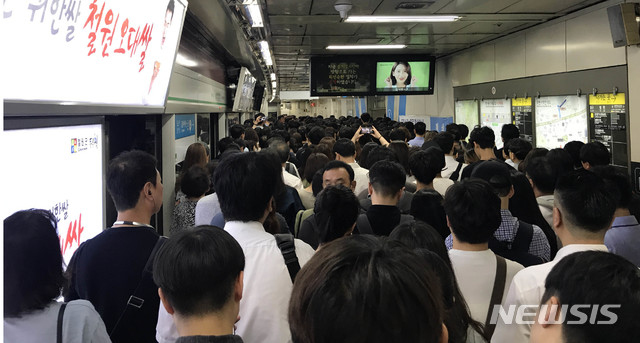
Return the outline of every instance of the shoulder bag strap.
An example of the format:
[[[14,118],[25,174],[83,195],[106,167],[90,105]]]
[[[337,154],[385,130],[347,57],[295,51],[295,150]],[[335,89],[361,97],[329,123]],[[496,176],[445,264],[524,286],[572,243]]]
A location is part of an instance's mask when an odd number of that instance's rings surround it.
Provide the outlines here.
[[[67,304],[68,303],[62,303],[58,313],[57,322],[57,333],[56,342],[58,343],[62,343],[63,341],[63,331],[62,333],[63,327],[63,320],[64,314]]]
[[[485,333],[487,337],[492,337],[496,325],[490,323],[492,315],[493,310],[495,306],[501,304],[502,297],[504,293],[505,288],[506,276],[506,262],[504,258],[500,256],[496,255],[496,276],[495,276],[493,289],[485,323]]]
[[[460,175],[460,171],[463,165],[463,163],[462,162],[458,162],[458,165],[455,171],[450,175],[449,179],[454,181],[458,181]]]
[[[110,337],[114,335],[122,319],[129,308],[132,307],[139,309],[143,306],[145,300],[139,297],[139,291],[140,287],[144,280],[152,278],[152,270],[153,262],[157,253],[160,248],[164,243],[167,238],[161,235],[157,240],[146,262],[145,266],[142,271],[141,276],[137,285],[133,293],[128,300],[126,305],[113,328],[109,334]]]
[[[294,282],[297,274],[300,270],[300,265],[295,250],[295,242],[294,238],[292,234],[274,234],[275,238],[279,249],[280,249],[282,254],[290,276],[292,283]]]
[[[371,227],[370,223],[366,214],[360,214],[357,219],[357,224],[358,232],[361,234],[374,234]]]
[[[512,244],[512,249],[516,251],[528,252],[532,240],[533,234],[533,227],[531,224],[518,220],[519,224],[518,230]]]

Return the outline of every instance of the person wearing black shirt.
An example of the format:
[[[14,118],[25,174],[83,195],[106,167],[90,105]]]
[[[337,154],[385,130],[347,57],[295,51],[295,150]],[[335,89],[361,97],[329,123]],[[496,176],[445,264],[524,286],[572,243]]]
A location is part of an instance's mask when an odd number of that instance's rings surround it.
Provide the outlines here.
[[[112,226],[93,238],[83,243],[74,254],[67,271],[70,277],[70,286],[65,295],[65,302],[77,299],[89,300],[100,315],[113,342],[155,342],[156,326],[160,301],[157,290],[150,273],[142,273],[160,237],[150,224],[151,216],[159,211],[162,205],[163,189],[160,175],[156,168],[156,159],[147,153],[136,150],[122,153],[110,162],[107,173],[107,188],[111,195],[118,213],[117,220]]]

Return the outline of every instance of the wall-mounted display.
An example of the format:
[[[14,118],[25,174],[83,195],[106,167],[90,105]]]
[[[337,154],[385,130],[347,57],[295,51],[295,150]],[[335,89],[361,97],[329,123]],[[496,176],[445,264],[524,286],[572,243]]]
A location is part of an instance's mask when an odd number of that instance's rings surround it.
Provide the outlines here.
[[[495,132],[495,144],[498,149],[503,148],[503,143],[501,137],[501,130],[503,125],[512,123],[511,105],[511,101],[503,99],[492,99],[488,100],[482,100],[480,105],[481,121],[481,126],[488,126]]]
[[[367,95],[371,93],[371,85],[372,63],[369,56],[338,56],[332,57],[314,56],[310,58],[311,68],[311,73],[310,77],[311,85],[311,96],[344,95]]]
[[[533,116],[533,109],[531,96],[526,98],[512,98],[512,116],[513,124],[517,126],[520,132],[520,138],[524,139],[528,141],[534,145]]]
[[[408,95],[413,94],[433,94],[434,70],[435,64],[432,58],[426,57],[421,58],[416,56],[410,58],[406,56],[397,56],[395,60],[380,60],[376,62],[375,81],[375,90],[377,94],[395,94],[399,93]]]
[[[566,143],[572,141],[581,141],[586,143],[588,139],[587,104],[587,96],[559,96],[541,97],[535,99],[535,114],[536,146],[549,149],[558,148],[563,148]]]
[[[462,124],[466,125],[471,132],[475,126],[479,125],[479,119],[478,102],[474,100],[463,100],[455,102],[455,124]]]
[[[612,164],[624,168],[628,168],[628,158],[627,116],[625,96],[624,92],[615,94],[605,94],[589,95],[589,100],[590,124],[592,135],[591,139],[597,141],[601,142],[610,150],[612,157]]]
[[[3,94],[4,100],[67,105],[112,105],[130,107],[143,106],[162,109],[165,104],[169,82],[180,38],[187,2],[182,0],[155,1],[151,0],[130,1],[122,0],[95,0],[91,1],[6,1],[3,10],[3,45],[8,53],[3,54],[5,69],[2,77],[3,83],[11,86],[4,89]]]
[[[252,110],[253,104],[253,97],[254,89],[257,80],[252,75],[248,69],[242,66],[240,73],[234,99],[232,110],[235,112],[248,112]]]
[[[104,229],[103,214],[103,132],[101,124],[29,129],[7,130],[3,132],[5,141],[14,147],[4,149],[4,158],[16,167],[4,169],[6,181],[3,191],[6,196],[0,209],[0,217],[5,218],[16,211],[34,208],[50,210],[57,219],[61,250],[64,260],[68,264],[73,254],[81,243],[97,235]],[[26,152],[37,152],[37,167],[24,167],[34,165],[34,155]]]

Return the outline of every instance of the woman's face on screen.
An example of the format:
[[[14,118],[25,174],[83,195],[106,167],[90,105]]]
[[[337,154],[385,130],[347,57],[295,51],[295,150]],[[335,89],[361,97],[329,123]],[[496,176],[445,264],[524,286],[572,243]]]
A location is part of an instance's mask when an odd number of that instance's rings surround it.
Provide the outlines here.
[[[407,68],[406,66],[402,64],[398,64],[395,69],[393,73],[393,75],[396,79],[397,83],[396,84],[397,87],[405,86],[407,77],[408,77]]]

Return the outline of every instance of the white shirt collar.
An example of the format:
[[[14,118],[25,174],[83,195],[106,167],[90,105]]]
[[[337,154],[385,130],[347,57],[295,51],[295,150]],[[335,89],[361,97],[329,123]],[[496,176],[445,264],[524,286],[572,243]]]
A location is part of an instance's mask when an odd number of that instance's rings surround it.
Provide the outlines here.
[[[594,250],[595,251],[603,251],[608,252],[607,247],[603,244],[570,244],[559,249],[553,261],[558,261],[567,256],[575,252],[588,251]]]

